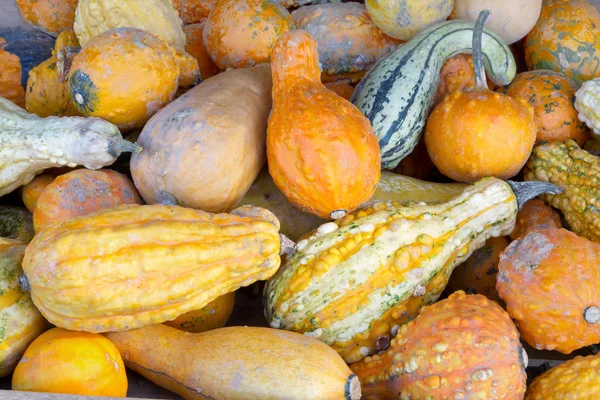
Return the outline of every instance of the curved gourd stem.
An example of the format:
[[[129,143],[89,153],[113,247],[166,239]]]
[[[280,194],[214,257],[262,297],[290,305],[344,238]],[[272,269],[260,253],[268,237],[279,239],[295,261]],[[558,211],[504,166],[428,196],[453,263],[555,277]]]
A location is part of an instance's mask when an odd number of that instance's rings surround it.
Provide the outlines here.
[[[57,52],[57,72],[61,81],[63,82],[66,81],[70,72],[71,65],[74,58],[81,50],[81,47],[67,47]]]
[[[135,143],[131,142],[119,137],[115,137],[110,140],[108,152],[112,155],[116,157],[120,155],[121,153],[125,152],[140,153],[143,149],[141,146]]]
[[[279,232],[280,242],[280,255],[285,255],[289,257],[295,252],[296,248],[296,243],[283,234]]]
[[[30,292],[31,289],[28,278],[27,277],[25,274],[21,274],[19,278],[19,283],[23,291],[28,292]]]
[[[518,209],[520,210],[526,202],[542,194],[548,193],[551,194],[559,194],[563,192],[563,189],[553,184],[539,181],[528,181],[524,182],[506,181],[511,187],[517,199]]]
[[[481,90],[488,89],[483,61],[482,40],[484,26],[487,19],[490,14],[490,10],[484,10],[480,12],[473,31],[472,51],[475,76],[475,88]]]

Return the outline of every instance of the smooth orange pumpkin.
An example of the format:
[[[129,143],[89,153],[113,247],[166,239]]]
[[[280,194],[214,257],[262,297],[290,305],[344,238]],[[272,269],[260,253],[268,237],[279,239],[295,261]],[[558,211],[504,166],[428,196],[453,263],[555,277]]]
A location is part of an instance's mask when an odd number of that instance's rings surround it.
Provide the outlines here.
[[[440,78],[434,102],[436,105],[448,95],[456,92],[460,92],[466,89],[472,89],[475,85],[475,75],[472,55],[468,54],[458,54],[448,59],[444,64],[440,72]],[[487,78],[488,87],[493,90],[496,86]]]
[[[23,202],[28,210],[33,213],[36,203],[41,194],[46,187],[53,181],[55,177],[49,174],[43,174],[35,177],[31,182],[26,185],[22,186],[22,198]]]
[[[235,304],[236,292],[230,292],[217,298],[198,310],[188,312],[171,321],[164,322],[164,324],[175,328],[181,330],[193,333],[199,333],[214,329],[220,328],[225,326],[231,315]]]
[[[354,89],[351,85],[343,81],[336,81],[332,82],[325,83],[325,87],[332,91],[341,97],[348,100],[353,93]]]
[[[219,68],[214,63],[203,42],[203,33],[205,22],[202,22],[184,26],[183,30],[186,36],[186,40],[185,51],[197,60],[200,73],[201,79],[205,80],[221,72]]]
[[[273,84],[273,108],[268,122],[267,135],[267,154],[269,171],[276,185],[293,205],[305,211],[324,218],[338,218],[354,210],[371,197],[380,178],[381,157],[378,142],[370,123],[353,104],[329,90],[321,83],[317,43],[306,31],[298,29],[283,34],[274,47],[271,65]]]
[[[38,336],[27,349],[15,370],[12,379],[12,389],[20,391],[42,392],[102,396],[125,397],[127,392],[128,384],[125,368],[118,350],[108,339],[99,334],[69,331],[61,328],[53,328]]]
[[[503,93],[513,97],[518,96],[528,101],[534,108],[534,118],[538,129],[537,136],[537,141],[562,141],[573,138],[581,148],[591,136],[585,124],[578,119],[578,113],[574,106],[575,93],[578,88],[574,81],[559,73],[548,70],[537,70],[529,71],[518,74],[510,85],[501,89]]]
[[[575,81],[576,85],[580,85],[585,81],[600,76],[600,12],[586,0],[544,0],[540,16],[536,24],[526,37],[525,42],[525,56],[528,69],[532,70],[547,69],[562,73]]]
[[[16,3],[24,20],[38,27],[47,32],[58,33],[66,29],[72,29],[74,22],[74,15],[78,0],[16,0]]]
[[[536,230],[550,228],[562,228],[562,223],[559,214],[551,207],[546,205],[542,200],[536,199],[532,199],[524,204],[517,214],[517,218],[514,230],[510,235],[510,238],[514,240],[521,238],[531,231]]]
[[[179,16],[182,20],[184,25],[195,24],[203,21],[207,18],[217,2],[216,0],[174,0],[172,1],[174,8],[179,12]]]
[[[241,68],[269,62],[272,48],[278,38],[285,32],[295,27],[292,17],[286,9],[277,2],[268,0],[222,0],[217,3],[207,19],[203,34],[204,43],[215,64],[221,69],[234,68]]]

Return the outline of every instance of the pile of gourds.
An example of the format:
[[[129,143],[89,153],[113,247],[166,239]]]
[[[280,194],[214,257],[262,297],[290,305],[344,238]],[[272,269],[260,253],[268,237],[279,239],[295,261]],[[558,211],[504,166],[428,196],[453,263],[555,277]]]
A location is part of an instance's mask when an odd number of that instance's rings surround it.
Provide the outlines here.
[[[16,0],[23,18],[37,27],[0,29],[0,260],[0,376],[12,375],[13,390],[125,397],[128,390],[126,367],[187,399],[600,399],[599,356],[575,358],[541,375],[526,387],[527,354],[522,344],[566,354],[600,342],[600,163],[594,137],[600,130],[600,12],[586,0],[449,0],[337,2],[302,0]],[[264,327],[225,326],[234,309],[237,289],[263,283]]]

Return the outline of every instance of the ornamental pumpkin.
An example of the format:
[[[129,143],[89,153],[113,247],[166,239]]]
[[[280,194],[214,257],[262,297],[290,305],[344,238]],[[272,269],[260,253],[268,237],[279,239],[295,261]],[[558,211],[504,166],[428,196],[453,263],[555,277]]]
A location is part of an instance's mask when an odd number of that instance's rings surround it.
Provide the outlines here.
[[[496,303],[481,295],[467,295],[459,290],[446,299],[422,309],[416,319],[401,327],[387,350],[350,366],[360,379],[363,389],[363,398],[367,400],[386,399],[496,399],[521,400],[526,390],[526,379],[527,355],[519,340],[519,333],[507,313]]]
[[[271,74],[268,64],[242,69],[227,71],[208,79],[158,112],[144,127],[137,142],[146,149],[131,158],[131,173],[136,186],[146,203],[151,204],[161,202],[160,198],[167,194],[179,205],[213,212],[229,211],[236,207],[262,168],[266,160],[265,138],[268,117],[271,109]]]
[[[597,94],[600,93],[600,78],[585,81],[580,87],[575,94],[575,99],[574,106],[578,113],[578,119],[592,129],[596,139],[598,139],[600,134],[600,113],[597,111],[600,107],[600,100]]]
[[[584,123],[578,120],[578,113],[574,106],[574,102],[577,86],[572,80],[559,73],[548,70],[537,70],[519,73],[510,85],[503,88],[502,92],[512,97],[518,96],[527,100],[534,108],[534,117],[537,127],[537,141],[563,141],[567,139],[573,139],[582,147],[589,138],[589,132]]]
[[[99,117],[113,123],[123,130],[130,130],[141,127],[160,109],[173,100],[178,86],[181,73],[174,49],[161,39],[143,30],[131,28],[119,28],[102,33],[90,40],[74,58],[70,69],[69,80],[71,98],[81,115]],[[105,74],[108,69],[112,74]]]
[[[269,171],[277,186],[292,204],[304,211],[326,219],[342,217],[357,208],[372,196],[380,177],[381,157],[377,140],[369,121],[349,102],[328,89],[321,83],[317,43],[306,31],[299,29],[283,34],[274,47],[271,65],[273,80],[273,109],[269,117],[267,133],[267,152]]]
[[[306,30],[317,42],[320,62],[324,81],[348,78],[356,82],[382,57],[388,54],[403,42],[384,34],[372,21],[364,5],[357,3],[334,3],[332,4],[320,4],[302,7],[292,12],[292,17],[297,28]]]
[[[106,335],[123,354],[125,365],[155,383],[189,400],[218,399],[253,400],[257,399],[292,400],[357,400],[361,398],[360,382],[336,352],[317,340],[292,332],[284,332],[262,327],[228,327],[195,334],[189,334],[164,325],[155,325],[125,332],[111,332]]]
[[[531,231],[540,229],[553,228],[562,228],[562,224],[560,216],[553,208],[548,206],[541,199],[532,199],[526,203],[517,215],[517,218],[514,230],[510,235],[510,239],[515,240],[521,238]]]
[[[101,396],[126,397],[128,383],[124,364],[117,348],[106,338],[102,335],[84,332],[74,332],[58,328],[53,328],[44,333],[31,343],[16,368],[12,378],[12,390],[24,391]]]
[[[498,271],[498,264],[500,255],[510,242],[506,237],[492,237],[486,241],[482,248],[478,249],[463,263],[458,266],[452,273],[448,282],[447,290],[451,292],[462,290],[469,294],[480,294],[485,296],[489,299],[499,303],[503,303],[496,290],[496,279]]]
[[[600,361],[600,355],[596,354],[585,357],[579,356],[564,362],[554,367],[535,378],[528,388],[526,393],[525,400],[569,399],[576,400],[583,400],[600,398]]]
[[[215,6],[217,2],[216,0],[172,0],[173,6],[178,12],[180,18],[181,18],[184,25],[184,33],[185,31],[185,25],[194,24],[204,21]]]
[[[600,76],[600,12],[586,0],[544,0],[540,16],[536,24],[526,37],[525,42],[525,56],[528,70],[547,69],[562,73],[579,85],[586,81]]]
[[[422,306],[435,302],[443,291],[454,268],[463,262],[490,237],[504,236],[512,231],[518,207],[541,192],[559,189],[544,183],[508,183],[495,178],[487,178],[467,187],[461,194],[445,202],[429,205],[423,203],[403,205],[393,202],[377,202],[339,220],[326,223],[301,238],[294,253],[268,282],[264,294],[265,314],[270,326],[304,333],[325,342],[338,351],[347,362],[354,362],[385,349],[400,326],[416,316]]]
[[[45,188],[53,181],[55,177],[49,174],[42,174],[37,176],[30,182],[22,187],[22,200],[28,210],[32,213],[35,207],[37,200]]]
[[[204,43],[212,59],[220,69],[235,68],[241,68],[269,62],[271,58],[272,47],[280,36],[287,31],[295,28],[293,18],[286,9],[275,1],[265,0],[222,0],[217,3],[207,19],[203,34]]]
[[[34,236],[33,223],[32,214],[25,208],[14,206],[0,206],[0,238],[16,240],[26,244],[30,242]]]
[[[105,169],[99,170],[78,169],[60,176],[53,180],[41,194],[36,203],[33,214],[34,231],[38,233],[50,224],[62,222],[80,216],[88,214],[102,209],[113,208],[123,204],[144,204],[133,183],[124,175],[115,171]]]
[[[483,25],[489,12],[481,13],[473,33],[473,54],[476,79],[476,88],[454,93],[446,97],[435,107],[427,120],[425,131],[425,143],[433,164],[445,175],[454,180],[462,182],[473,182],[487,176],[493,176],[504,180],[516,175],[527,161],[535,142],[537,129],[534,119],[533,107],[523,98],[512,98],[506,95],[490,91],[486,86],[481,43]]]
[[[510,45],[524,38],[531,30],[537,22],[541,12],[543,0],[454,0],[454,7],[450,18],[456,19],[476,21],[480,12],[484,10],[489,10],[491,14],[487,24],[488,28],[501,36],[506,44]]]
[[[596,178],[596,173],[600,168],[600,158],[583,150],[572,140],[568,140],[563,143],[557,142],[547,142],[537,145],[534,149],[524,171],[524,179],[529,180],[537,180],[554,183],[563,189],[562,193],[541,196],[543,200],[549,205],[561,211],[569,229],[579,235],[596,242],[600,242],[600,221],[597,217],[597,200],[600,193],[600,187]]]
[[[160,38],[175,48],[183,49],[185,45],[185,36],[182,29],[182,21],[170,0],[78,0],[73,28],[82,46],[86,45],[88,41],[102,33],[116,28],[127,27],[146,31],[151,34]]]
[[[26,246],[26,244],[15,240],[0,238],[0,352],[0,378],[12,373],[19,360],[31,342],[47,328],[48,324],[34,305],[29,294],[19,286],[19,277],[22,273],[21,264]]]
[[[565,229],[548,228],[530,231],[523,237],[512,242],[502,254],[500,258],[497,286],[498,293],[507,305],[507,310],[516,323],[525,342],[538,349],[553,350],[566,354],[583,347],[600,342],[600,294],[597,289],[600,284],[600,244],[592,242]]]
[[[241,207],[228,214],[212,214],[183,207],[160,205],[123,205],[116,208],[102,210],[57,224],[52,224],[35,236],[26,251],[23,263],[24,285],[29,287],[34,303],[46,318],[55,325],[67,329],[94,332],[103,332],[133,329],[174,319],[187,312],[199,309],[220,296],[272,276],[280,265],[279,223],[273,214],[264,209],[253,207]]]
[[[113,163],[122,152],[141,151],[141,147],[123,139],[117,127],[109,122],[96,118],[70,117],[55,117],[41,118],[20,108],[13,103],[0,97],[0,141],[4,144],[0,148],[0,197],[32,181],[36,175],[48,168],[62,166],[75,167],[82,164],[89,169],[97,169]]]
[[[436,94],[434,100],[434,104],[438,104],[442,100],[448,95],[456,92],[460,92],[466,89],[473,89],[475,85],[475,74],[472,54],[458,54],[449,58],[443,65],[439,75],[439,81]],[[487,83],[489,88],[494,89],[495,85],[486,77]]]
[[[25,89],[27,85],[28,75],[32,69],[50,57],[56,40],[51,36],[33,28],[26,28],[16,27],[14,28],[4,28],[0,29],[0,72],[0,96],[13,102],[21,107],[25,107]]]
[[[186,40],[185,51],[197,60],[201,79],[205,80],[221,72],[219,68],[214,63],[205,47],[203,40],[203,30],[205,25],[205,21],[200,23],[196,23],[184,26],[183,30],[186,36]]]
[[[188,312],[171,321],[166,321],[164,324],[180,330],[195,333],[203,332],[224,327],[233,311],[236,296],[234,291],[218,297],[200,309]]]
[[[66,29],[71,29],[74,22],[74,14],[79,0],[15,0],[23,20],[42,29],[43,31],[56,34]]]
[[[398,39],[406,41],[410,39],[416,34],[432,25],[443,21],[451,14],[455,0],[431,0],[413,1],[409,2],[402,0],[383,1],[379,0],[365,0],[367,10],[374,22],[385,34]]]

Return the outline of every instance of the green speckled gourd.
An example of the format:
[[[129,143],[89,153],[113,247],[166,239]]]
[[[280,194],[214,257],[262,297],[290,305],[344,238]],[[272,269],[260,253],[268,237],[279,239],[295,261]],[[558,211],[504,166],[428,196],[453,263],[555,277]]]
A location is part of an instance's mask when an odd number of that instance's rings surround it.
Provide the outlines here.
[[[0,206],[0,237],[17,240],[24,243],[29,243],[35,235],[33,228],[33,218],[31,213],[24,207],[8,206]]]
[[[337,221],[326,223],[301,238],[294,253],[267,283],[264,294],[265,314],[271,327],[296,331],[317,338],[331,346],[350,364],[386,348],[401,326],[417,315],[421,307],[435,302],[443,291],[454,268],[465,260],[488,239],[509,234],[515,225],[518,208],[527,200],[547,191],[558,191],[556,186],[538,182],[510,183],[494,178],[485,178],[468,187],[460,194],[446,202],[433,205],[422,203],[403,206],[394,202],[376,202]]]
[[[45,168],[82,165],[89,169],[97,169],[112,164],[122,152],[141,151],[141,147],[123,139],[116,126],[98,118],[68,117],[53,117],[41,118],[24,110],[10,101],[0,97],[0,197],[29,182]]]
[[[454,20],[436,24],[422,31],[396,50],[380,60],[366,75],[357,86],[350,99],[371,122],[378,138],[382,156],[382,168],[389,169],[395,168],[401,160],[411,153],[418,142],[434,100],[439,81],[439,73],[445,61],[453,55],[471,52],[474,23],[468,21]],[[510,49],[499,36],[488,30],[484,30],[482,43],[485,65],[490,78],[498,86],[509,85],[516,73],[516,64]]]

